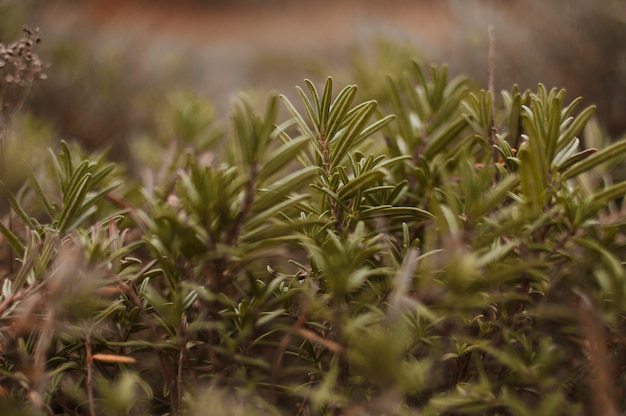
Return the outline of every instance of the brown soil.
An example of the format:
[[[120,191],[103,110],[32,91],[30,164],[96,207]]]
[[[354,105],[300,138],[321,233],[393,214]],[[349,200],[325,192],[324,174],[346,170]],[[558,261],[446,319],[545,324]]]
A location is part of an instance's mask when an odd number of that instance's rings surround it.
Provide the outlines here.
[[[68,32],[77,32],[102,39],[103,44],[118,45],[125,43],[144,55],[148,66],[159,69],[169,57],[182,54],[189,66],[204,66],[199,84],[211,93],[218,92],[218,100],[224,94],[259,82],[263,84],[267,74],[260,74],[255,64],[260,60],[269,64],[274,58],[279,65],[287,63],[291,71],[302,62],[344,60],[348,49],[363,43],[367,39],[383,36],[411,40],[423,45],[440,45],[448,41],[446,27],[452,24],[453,18],[445,2],[415,1],[395,1],[385,2],[349,0],[345,1],[265,1],[266,7],[252,7],[240,5],[236,7],[217,7],[214,2],[185,1],[181,2],[156,2],[95,0],[87,2],[67,2],[46,3],[40,16],[42,25],[55,32],[54,36],[67,36]]]
[[[488,39],[487,28],[492,23],[496,29],[496,89],[508,88],[515,82],[522,87],[535,89],[539,81],[550,87],[567,87],[571,99],[581,94],[587,104],[598,103],[600,116],[613,135],[626,130],[626,88],[624,66],[626,59],[626,25],[618,24],[620,10],[626,18],[626,9],[606,0],[590,7],[584,0],[563,0],[546,3],[539,0],[512,0],[505,3],[495,0],[385,0],[184,0],[170,1],[92,0],[79,2],[74,1],[38,2],[37,24],[41,26],[46,42],[54,44],[60,39],[92,39],[105,54],[111,50],[126,48],[133,59],[134,82],[161,83],[166,76],[185,81],[182,85],[212,99],[223,112],[228,112],[231,95],[240,90],[265,92],[272,87],[289,94],[303,79],[321,73],[334,75],[331,68],[347,67],[350,49],[367,45],[373,39],[383,37],[409,43],[424,60],[450,64],[452,73],[464,73],[486,85]],[[105,116],[100,130],[109,131],[112,119],[119,118],[119,114]],[[98,124],[90,119],[89,126]]]
[[[244,6],[220,8],[196,5],[191,2],[180,3],[176,6],[150,6],[144,2],[112,1],[101,0],[82,5],[84,13],[100,28],[106,30],[123,30],[127,28],[139,29],[152,37],[175,37],[187,42],[203,44],[230,43],[242,43],[252,48],[263,47],[304,47],[323,44],[329,45],[353,40],[362,26],[374,29],[393,30],[399,33],[415,34],[433,39],[444,33],[444,29],[450,22],[451,16],[445,2],[415,1],[370,2],[364,1],[291,1],[275,2],[265,7],[248,7]]]

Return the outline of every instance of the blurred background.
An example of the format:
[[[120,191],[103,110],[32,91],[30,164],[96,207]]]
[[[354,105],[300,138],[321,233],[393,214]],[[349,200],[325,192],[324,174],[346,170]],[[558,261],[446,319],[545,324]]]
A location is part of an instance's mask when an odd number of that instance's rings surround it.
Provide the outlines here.
[[[88,1],[0,0],[0,36],[5,44],[20,37],[22,26],[39,27],[42,43],[38,50],[49,78],[35,86],[27,108],[61,138],[76,138],[92,149],[110,145],[113,158],[123,158],[129,140],[148,133],[171,91],[185,91],[210,100],[219,116],[227,116],[232,99],[241,90],[262,101],[271,89],[296,98],[294,85],[303,85],[304,77],[319,82],[331,74],[338,85],[358,82],[364,75],[384,78],[385,72],[398,71],[410,58],[449,66],[451,74],[464,74],[476,80],[477,85],[486,89],[489,45],[488,26],[494,25],[496,41],[496,90],[509,89],[513,83],[533,90],[540,81],[548,87],[565,87],[570,100],[581,95],[585,105],[597,104],[600,125],[614,138],[626,132],[626,0],[504,0],[405,0],[188,0],[168,1],[94,0]]]

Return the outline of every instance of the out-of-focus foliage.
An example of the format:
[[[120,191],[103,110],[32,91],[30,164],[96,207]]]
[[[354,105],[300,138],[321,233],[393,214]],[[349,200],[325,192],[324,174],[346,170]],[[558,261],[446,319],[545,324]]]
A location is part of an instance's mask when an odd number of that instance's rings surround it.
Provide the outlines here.
[[[32,164],[25,180],[2,191],[10,206],[0,226],[2,289],[0,297],[0,407],[16,414],[204,414],[209,407],[213,414],[433,414],[552,415],[589,413],[615,415],[626,410],[624,381],[626,294],[623,200],[626,184],[612,181],[611,170],[621,161],[626,141],[608,142],[591,119],[595,107],[584,108],[580,99],[569,101],[564,92],[539,85],[535,91],[506,90],[498,97],[469,87],[467,79],[450,77],[446,68],[415,63],[372,84],[383,82],[386,99],[359,101],[356,84],[337,89],[330,77],[320,87],[306,80],[298,106],[282,96],[271,96],[261,111],[244,95],[233,104],[230,128],[226,131],[214,120],[209,104],[189,95],[172,96],[151,149],[138,142],[131,149],[158,155],[158,165],[143,154],[131,154],[137,178],[102,154],[89,154],[66,142]],[[279,119],[281,105],[291,118]]]
[[[626,109],[625,79],[626,75],[626,9],[624,1],[600,0],[592,2],[581,0],[556,0],[552,1],[532,0],[503,2],[497,1],[485,1],[478,4],[461,0],[446,0],[454,25],[446,34],[446,48],[438,51],[431,45],[421,45],[431,50],[431,59],[445,59],[453,70],[461,71],[486,84],[487,79],[486,54],[490,42],[487,27],[491,24],[495,30],[497,61],[495,71],[496,88],[506,88],[514,82],[525,88],[530,88],[540,82],[550,85],[565,86],[570,94],[583,96],[586,102],[592,102],[598,105],[597,116],[605,127],[616,137],[626,132],[626,121],[622,115]]]

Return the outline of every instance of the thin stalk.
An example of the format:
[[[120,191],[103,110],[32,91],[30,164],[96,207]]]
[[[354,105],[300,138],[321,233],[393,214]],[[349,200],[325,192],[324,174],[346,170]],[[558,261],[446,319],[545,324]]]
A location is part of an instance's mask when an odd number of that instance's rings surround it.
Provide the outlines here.
[[[496,52],[496,47],[495,30],[494,26],[490,25],[488,30],[489,34],[488,81],[488,89],[491,96],[491,109],[492,113],[491,120],[490,136],[491,144],[493,146],[493,155],[494,163],[498,163],[499,157],[498,151],[494,146],[498,144],[496,138],[497,129],[495,123],[496,110],[495,79],[496,60],[495,56]]]
[[[33,374],[31,378],[32,383],[29,393],[29,397],[33,403],[32,416],[39,416],[45,409],[48,414],[47,407],[43,400],[43,396],[45,388],[45,371],[47,355],[47,351],[52,335],[53,326],[55,311],[51,306],[40,330],[40,334],[34,349]]]
[[[96,416],[95,407],[93,387],[93,362],[90,335],[91,334],[87,333],[85,339],[86,360],[87,368],[87,374],[86,385],[88,398],[89,408],[89,414],[92,416]]]
[[[187,319],[186,315],[183,315],[178,335],[181,343],[178,358],[177,377],[176,381],[177,385],[178,415],[182,416],[182,399],[183,393],[182,389],[183,383],[183,366],[185,354],[186,335]]]

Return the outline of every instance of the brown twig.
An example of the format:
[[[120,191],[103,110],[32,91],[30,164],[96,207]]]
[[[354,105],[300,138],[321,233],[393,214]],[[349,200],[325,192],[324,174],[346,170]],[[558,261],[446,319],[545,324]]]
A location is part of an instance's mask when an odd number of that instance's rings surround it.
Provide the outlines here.
[[[492,146],[498,145],[497,144],[496,136],[497,130],[495,123],[496,111],[495,76],[496,58],[496,48],[495,29],[493,25],[490,25],[488,29],[489,37],[488,78],[488,90],[491,97],[491,109],[492,113],[491,120],[491,124],[489,134]],[[499,159],[499,155],[497,150],[494,146],[493,153],[494,163],[497,163]]]
[[[187,319],[184,313],[182,320],[180,324],[179,332],[178,336],[180,341],[180,347],[178,359],[177,376],[176,381],[177,385],[178,415],[182,415],[182,398],[183,390],[182,392],[183,380],[183,369],[184,357],[186,338]]]
[[[89,408],[89,412],[91,416],[96,416],[93,388],[93,360],[90,335],[88,332],[85,337],[86,362],[87,366],[87,374],[86,385],[88,398]]]
[[[495,103],[495,72],[496,60],[495,56],[496,52],[496,48],[495,29],[493,25],[490,25],[488,30],[489,32],[489,58],[488,69],[488,89],[492,97],[492,128],[495,128],[495,112],[496,108]]]

